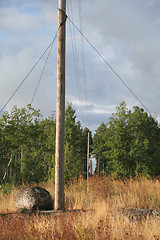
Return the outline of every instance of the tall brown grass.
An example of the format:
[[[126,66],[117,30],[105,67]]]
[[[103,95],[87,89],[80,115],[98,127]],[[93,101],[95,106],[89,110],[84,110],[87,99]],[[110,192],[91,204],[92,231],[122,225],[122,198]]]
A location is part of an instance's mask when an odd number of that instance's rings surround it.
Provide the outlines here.
[[[86,182],[83,178],[75,179],[73,180],[65,186],[65,208],[67,211],[58,214],[45,216],[36,214],[31,216],[18,214],[0,217],[0,239],[61,239],[67,240],[74,239],[92,240],[95,239],[99,240],[102,239],[132,239],[145,239],[149,240],[153,239],[160,240],[160,234],[159,219],[155,217],[147,217],[147,219],[137,220],[131,220],[122,214],[120,210],[123,208],[135,208],[160,209],[160,183],[159,179],[149,179],[145,178],[120,180],[115,180],[108,177],[97,177],[95,176],[90,178],[88,184]],[[16,211],[14,203],[14,198],[18,190],[15,190],[8,195],[0,195],[0,212],[11,212]],[[54,199],[54,186],[52,182],[48,183],[39,185],[46,188]],[[79,209],[79,211],[75,211],[75,209]]]

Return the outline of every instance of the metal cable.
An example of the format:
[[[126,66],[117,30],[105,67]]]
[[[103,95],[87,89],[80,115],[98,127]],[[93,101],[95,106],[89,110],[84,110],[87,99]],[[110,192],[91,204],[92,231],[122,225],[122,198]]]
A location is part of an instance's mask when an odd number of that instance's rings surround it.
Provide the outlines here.
[[[75,49],[73,39],[73,35],[72,31],[71,22],[69,22],[70,32],[71,36],[71,40],[72,50],[73,58],[75,73],[76,80],[78,92],[79,100],[80,98],[80,94],[78,76],[78,70],[75,54],[76,56]],[[69,6],[68,1],[67,0],[67,4],[68,12],[69,16],[72,16],[72,11],[71,2],[69,2],[70,3],[70,8],[69,9]],[[70,14],[70,9],[71,8],[71,12]],[[73,20],[73,17],[72,18]]]
[[[23,84],[32,72],[34,69],[38,64],[45,54],[50,47],[51,47],[58,35],[58,31],[57,29],[54,39],[52,41],[43,53],[39,58],[38,60],[33,66],[26,76],[22,81],[18,87],[16,89],[11,96],[7,101],[2,108],[0,112],[1,113],[11,100]]]
[[[86,107],[87,119],[88,126],[89,126],[89,122],[88,109],[88,103],[87,88],[86,73],[86,69],[85,65],[86,67],[85,61],[84,46],[84,41],[83,41],[84,39],[82,35],[81,36],[81,48],[82,60],[83,76],[85,90],[84,94],[85,94]],[[80,30],[83,34],[83,23],[82,18],[83,20],[82,11],[82,5],[81,0],[78,0],[78,3],[79,17]]]
[[[126,87],[138,101],[151,116],[152,116],[151,112],[148,109],[143,103],[131,89],[119,75],[107,61],[102,55],[94,46],[88,39],[80,30],[68,16],[68,18],[69,20],[77,30],[84,38],[88,43],[100,57],[107,65],[118,78]]]
[[[74,28],[72,29],[70,24],[71,37],[72,45],[73,52],[73,56],[75,68],[76,79],[78,91],[80,101],[82,101],[82,94],[80,81],[79,66],[78,58],[77,54],[77,50],[76,41]],[[73,1],[69,0],[70,8],[70,12],[72,20],[73,21],[74,21],[73,16],[72,6],[72,2]],[[69,7],[68,8],[69,10]]]
[[[31,101],[31,106],[32,104],[36,94],[41,80],[46,67],[46,65],[48,61],[49,57],[53,47],[53,43],[54,43],[53,41],[50,47],[50,49],[45,62],[43,68],[38,82],[35,90]]]

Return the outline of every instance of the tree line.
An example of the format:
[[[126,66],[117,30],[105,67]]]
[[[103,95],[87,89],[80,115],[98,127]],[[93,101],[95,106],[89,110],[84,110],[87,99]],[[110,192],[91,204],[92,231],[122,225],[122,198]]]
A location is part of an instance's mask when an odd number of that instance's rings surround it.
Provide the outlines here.
[[[18,108],[14,106],[10,114],[6,112],[3,114],[0,120],[0,184],[7,183],[15,185],[38,182],[47,181],[51,179],[54,180],[55,168],[55,150],[56,128],[56,120],[53,112],[48,118],[43,119],[39,110],[35,110],[30,104],[25,108]],[[81,124],[76,119],[75,111],[70,103],[68,105],[65,112],[65,181],[67,181],[74,177],[81,175],[85,178],[87,168],[86,164],[87,158],[87,139],[89,128],[82,128]]]
[[[116,113],[113,113],[107,124],[102,123],[96,131],[93,142],[93,146],[94,152],[96,156],[97,162],[97,166],[96,171],[99,173],[103,172],[106,174],[110,174],[116,177],[124,177],[133,176],[133,177],[137,174],[150,175],[148,176],[156,177],[160,175],[160,129],[159,124],[153,117],[148,115],[144,110],[138,107],[133,107],[133,111],[127,109],[125,102],[122,102],[116,109]]]
[[[86,179],[87,171],[87,153],[88,131],[90,134],[90,150],[97,160],[96,167],[96,172],[98,175],[103,174],[121,177],[135,176],[137,174],[149,175],[155,177],[160,175],[160,130],[158,122],[154,118],[150,116],[142,109],[134,106],[133,111],[127,109],[125,102],[122,102],[116,109],[107,123],[101,123],[95,133],[93,139],[91,131],[87,128],[83,128],[80,122],[76,120],[75,110],[73,109],[72,104],[68,104],[65,113],[65,167],[64,173],[66,182],[73,178],[81,175]],[[55,169],[55,153],[56,123],[55,114],[53,113],[47,118],[43,119],[40,110],[35,110],[30,104],[26,107],[18,108],[14,106],[11,113],[5,112],[0,119],[0,184],[3,185],[5,183],[17,185],[37,182],[47,181],[51,179],[54,180]]]

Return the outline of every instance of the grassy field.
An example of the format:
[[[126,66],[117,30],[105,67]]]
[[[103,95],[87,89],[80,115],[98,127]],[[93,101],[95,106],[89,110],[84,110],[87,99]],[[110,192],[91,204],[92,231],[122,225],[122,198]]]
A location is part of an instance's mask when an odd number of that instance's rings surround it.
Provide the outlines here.
[[[81,178],[74,180],[65,186],[65,206],[66,212],[48,216],[41,215],[23,216],[20,214],[4,217],[0,217],[0,239],[32,239],[36,240],[43,239],[61,239],[66,240],[75,239],[93,240],[95,239],[100,240],[115,239],[113,240],[128,239],[145,239],[149,240],[156,239],[156,240],[160,239],[160,219],[152,216],[145,219],[137,220],[132,220],[122,214],[120,210],[126,208],[160,209],[160,180],[158,179],[154,180],[145,178],[138,179],[114,180],[107,177],[100,178],[96,177],[92,177],[89,179],[88,188],[85,180]],[[9,195],[0,195],[0,212],[12,212],[16,211],[14,203],[15,196],[18,190],[13,190]],[[53,183],[39,184],[39,186],[46,188],[54,198],[54,187]],[[81,211],[72,211],[78,209]]]

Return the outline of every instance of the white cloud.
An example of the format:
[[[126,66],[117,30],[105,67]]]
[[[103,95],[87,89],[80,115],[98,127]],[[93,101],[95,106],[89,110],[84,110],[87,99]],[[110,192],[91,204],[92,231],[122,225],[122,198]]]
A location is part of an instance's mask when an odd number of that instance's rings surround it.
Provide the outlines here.
[[[32,27],[35,23],[36,21],[36,28],[37,26],[37,21],[35,16],[28,13],[24,13],[18,12],[17,8],[15,7],[9,8],[11,7],[6,7],[8,8],[1,8],[0,11],[0,26],[2,30],[9,33],[10,35],[14,34],[23,34],[27,31],[32,30]]]

